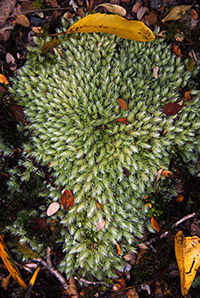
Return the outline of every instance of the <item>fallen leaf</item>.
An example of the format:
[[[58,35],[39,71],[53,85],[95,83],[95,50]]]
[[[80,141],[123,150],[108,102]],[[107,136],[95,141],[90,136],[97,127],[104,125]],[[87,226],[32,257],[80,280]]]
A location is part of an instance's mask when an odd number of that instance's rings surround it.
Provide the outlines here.
[[[113,291],[117,291],[121,289],[125,288],[126,284],[125,279],[124,278],[120,278],[118,279],[114,279],[113,282],[114,284],[112,288]]]
[[[173,45],[173,51],[177,56],[182,57],[183,57],[182,53],[180,49],[177,45]]]
[[[59,209],[60,208],[60,204],[58,202],[54,202],[50,204],[47,210],[47,216],[51,216],[56,213]]]
[[[133,5],[132,9],[132,13],[137,13],[139,10],[142,4],[140,3],[142,2],[137,2]]]
[[[184,198],[182,194],[178,194],[175,200],[178,202],[182,202]]]
[[[120,245],[116,242],[117,254],[117,256],[120,255],[121,251]]]
[[[192,18],[196,20],[198,19],[198,14],[196,10],[195,9],[191,9],[192,14]]]
[[[159,68],[160,67],[156,66],[155,67],[153,70],[154,77],[157,79],[158,77]]]
[[[160,228],[158,223],[152,216],[151,219],[151,224],[155,231],[156,230],[158,233],[160,230]]]
[[[159,181],[159,180],[161,176],[162,172],[164,169],[160,169],[157,174],[156,182]]]
[[[157,17],[156,13],[155,13],[152,11],[151,10],[150,14],[145,16],[145,24],[148,26],[150,26],[154,25],[157,21]]]
[[[151,289],[149,285],[147,284],[142,284],[141,287],[142,290],[146,290],[149,295],[151,295]]]
[[[132,265],[134,265],[136,261],[136,254],[132,252],[130,252],[124,256],[124,259]]]
[[[148,249],[146,249],[140,248],[138,251],[137,255],[136,264],[139,264],[140,259],[144,256],[143,255],[147,253],[148,251]]]
[[[102,212],[102,207],[100,203],[98,202],[97,201],[97,206]]]
[[[32,289],[35,283],[35,281],[40,270],[41,269],[39,265],[34,272],[28,286],[27,291],[25,297],[26,298],[32,297],[31,296]]]
[[[173,7],[172,9],[167,16],[163,19],[162,18],[162,22],[171,21],[173,21],[181,19],[182,17],[186,12],[187,11],[193,6],[191,5],[181,5],[179,6]]]
[[[121,98],[119,98],[118,101],[119,106],[123,109],[122,110],[126,111],[124,110],[126,110],[128,106],[126,102],[126,101]]]
[[[76,284],[74,277],[71,277],[68,282],[68,289],[66,290],[65,291],[66,294],[70,296],[68,297],[78,298],[79,296]]]
[[[63,15],[63,19],[64,17],[67,21],[71,19],[76,15],[68,11]]]
[[[185,100],[188,101],[186,100],[191,100],[191,91],[186,91],[184,94],[184,100]]]
[[[137,293],[135,288],[131,288],[133,289],[129,289],[126,293],[126,296],[129,298],[139,298],[139,297],[138,293]]]
[[[97,223],[96,228],[97,231],[99,231],[103,229],[105,225],[106,221],[104,219],[102,220],[101,220]]]
[[[170,177],[174,174],[172,172],[167,170],[163,170],[161,174],[166,177]]]
[[[98,14],[90,14],[80,20],[72,25],[66,32],[68,34],[72,33],[87,32],[87,33],[94,32],[101,32],[114,34],[119,36],[123,38],[140,41],[152,41],[156,39],[152,31],[140,21],[136,21],[128,20],[120,16],[115,15],[111,15],[96,13]]]
[[[168,116],[176,115],[182,108],[179,104],[175,103],[170,103],[166,104],[163,108],[163,113],[164,113]]]
[[[84,8],[78,7],[77,11],[76,9],[76,14],[82,18],[85,17],[85,13],[83,9]]]
[[[6,77],[2,74],[0,74],[0,83],[5,84],[9,84],[9,83]]]
[[[7,291],[11,276],[11,275],[10,273],[7,277],[3,278],[2,277],[1,286],[5,291]]]
[[[74,204],[74,200],[73,195],[70,190],[68,190],[66,189],[62,195],[61,200],[62,205],[64,209],[65,210],[69,210]]]
[[[3,237],[4,236],[0,235],[0,256],[2,259],[7,269],[14,279],[14,280],[18,282],[20,286],[22,286],[25,290],[27,287],[27,286],[24,281],[17,267],[4,242]]]
[[[108,11],[120,16],[122,16],[122,17],[126,15],[127,11],[121,6],[114,4],[107,3],[103,3],[98,5],[94,8],[94,10],[99,7],[101,6],[107,9]]]
[[[142,19],[145,14],[148,10],[148,8],[146,7],[142,7],[144,6],[140,7],[137,13],[137,19],[140,20]]]
[[[180,231],[176,234],[175,239],[175,252],[176,258],[178,265],[180,274],[181,286],[181,292],[184,297],[188,292],[195,277],[197,271],[200,265],[200,240],[197,236],[189,237],[184,237],[184,235],[182,231]]]
[[[128,118],[122,118],[118,119],[114,122],[118,123],[129,124],[128,120],[126,119]]]
[[[17,15],[16,20],[15,18],[16,24],[22,25],[24,27],[29,27],[30,25],[29,19],[24,15],[22,13],[21,15]]]

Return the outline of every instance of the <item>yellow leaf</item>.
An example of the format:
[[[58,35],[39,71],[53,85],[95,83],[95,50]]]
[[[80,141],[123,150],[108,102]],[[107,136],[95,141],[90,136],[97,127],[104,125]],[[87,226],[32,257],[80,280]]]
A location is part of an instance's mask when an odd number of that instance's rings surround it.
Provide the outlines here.
[[[30,25],[29,19],[24,15],[22,13],[21,15],[17,15],[16,19],[16,23],[23,26],[24,27],[29,27]]]
[[[191,5],[182,5],[174,7],[172,9],[169,13],[162,21],[163,22],[170,21],[174,21],[180,19],[181,19],[182,15],[184,15],[186,12],[187,11],[193,6]]]
[[[128,39],[145,42],[148,41],[152,41],[156,39],[152,31],[140,21],[136,21],[128,20],[122,17],[115,15],[111,15],[96,13],[98,14],[90,14],[80,20],[72,25],[65,33],[75,33],[84,32],[88,33],[97,32],[101,32],[114,34],[126,39]]]
[[[7,79],[4,75],[0,74],[0,83],[5,84],[9,84],[8,80]]]
[[[183,296],[185,296],[188,292],[195,277],[197,271],[200,265],[200,240],[197,236],[189,237],[184,237],[184,235],[182,231],[180,231],[176,234],[175,239],[175,252],[176,258],[178,265],[180,274],[181,286],[181,291]]]
[[[27,290],[26,295],[25,297],[27,298],[31,297],[31,292],[33,287],[35,283],[35,281],[40,270],[41,269],[39,265],[34,272],[28,286]]]
[[[0,256],[2,259],[7,269],[10,273],[16,282],[17,281],[25,290],[27,287],[27,286],[23,280],[21,275],[10,254],[4,242],[3,237],[4,236],[0,235]]]
[[[125,16],[127,12],[126,11],[123,7],[118,5],[107,3],[103,3],[98,5],[93,9],[95,9],[101,6],[107,9],[108,11],[123,17],[124,16]]]
[[[158,223],[152,216],[151,219],[151,224],[155,231],[156,230],[158,233],[160,230],[160,228]]]

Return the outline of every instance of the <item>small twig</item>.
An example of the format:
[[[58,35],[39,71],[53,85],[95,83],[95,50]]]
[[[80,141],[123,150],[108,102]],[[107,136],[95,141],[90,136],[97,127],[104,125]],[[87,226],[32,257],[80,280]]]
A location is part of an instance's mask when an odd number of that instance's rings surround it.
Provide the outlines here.
[[[53,275],[59,280],[62,285],[65,291],[66,290],[68,289],[68,285],[67,282],[60,272],[53,267],[51,260],[51,250],[49,246],[46,250],[46,263],[43,259],[39,258],[34,261],[36,261],[38,262],[44,267],[52,273],[52,275]]]
[[[109,287],[111,286],[101,281],[97,282],[91,281],[86,280],[82,278],[78,279],[75,275],[74,278],[74,279],[80,282],[90,285],[94,285],[94,286],[98,285],[102,285],[108,287]]]

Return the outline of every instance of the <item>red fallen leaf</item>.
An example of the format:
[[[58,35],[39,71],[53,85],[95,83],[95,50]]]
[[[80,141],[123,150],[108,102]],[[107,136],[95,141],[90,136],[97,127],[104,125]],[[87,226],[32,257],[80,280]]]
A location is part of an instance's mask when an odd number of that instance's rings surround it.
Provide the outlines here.
[[[117,253],[117,256],[120,255],[121,251],[120,245],[116,242],[116,247],[117,251],[116,255]]]
[[[119,106],[123,109],[122,110],[126,111],[124,110],[126,110],[128,106],[125,100],[121,98],[119,98],[118,101]]]
[[[183,57],[183,56],[180,49],[177,45],[174,45],[173,47],[173,51],[177,56],[182,57]]]
[[[114,122],[119,123],[129,124],[128,120],[126,119],[128,118],[121,118],[119,119],[118,119]]]
[[[42,218],[35,218],[33,222],[33,230],[44,230],[48,228],[48,225],[46,219]]]
[[[23,120],[24,117],[23,108],[22,106],[16,104],[12,104],[12,105],[8,107],[8,111],[11,115],[14,120],[14,121],[18,122]]]
[[[175,103],[170,103],[166,104],[163,108],[163,113],[164,113],[168,116],[176,115],[182,108],[179,104]]]
[[[158,232],[160,231],[160,228],[158,223],[152,216],[151,218],[151,224],[154,229]]]
[[[69,210],[74,204],[74,200],[73,195],[70,190],[68,190],[66,189],[62,195],[61,200],[62,205],[64,209],[65,210]]]

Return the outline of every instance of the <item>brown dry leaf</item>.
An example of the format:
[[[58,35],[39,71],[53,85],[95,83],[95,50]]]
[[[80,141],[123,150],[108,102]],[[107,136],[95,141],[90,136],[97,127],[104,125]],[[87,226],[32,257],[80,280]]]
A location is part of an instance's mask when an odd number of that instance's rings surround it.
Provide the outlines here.
[[[166,177],[170,177],[174,174],[172,172],[167,170],[163,170],[161,174]]]
[[[116,242],[117,254],[116,252],[117,256],[120,255],[121,251],[120,245]]]
[[[159,68],[160,67],[156,66],[155,67],[153,70],[154,77],[157,79],[158,77]]]
[[[105,225],[106,221],[104,219],[100,221],[99,221],[96,226],[96,230],[99,231],[103,229]]]
[[[161,176],[162,172],[164,169],[160,169],[157,174],[157,177],[156,182],[159,181],[159,180]]]
[[[177,114],[182,108],[179,104],[175,103],[170,103],[166,104],[163,108],[163,113],[164,113],[168,116],[172,116]]]
[[[120,278],[118,279],[114,279],[113,282],[114,284],[112,288],[113,291],[117,291],[121,289],[125,288],[126,284],[125,279],[124,278]]]
[[[15,71],[17,68],[17,64],[15,58],[9,53],[7,53],[6,56],[6,61],[8,65],[9,63],[9,68],[11,71]]]
[[[11,115],[14,121],[18,122],[23,120],[24,117],[23,108],[22,106],[15,104],[13,104],[8,107],[8,111]]]
[[[140,2],[136,2],[133,6],[132,9],[132,13],[137,13],[139,10],[141,6],[141,3]]]
[[[77,11],[76,9],[76,14],[82,18],[85,17],[85,13],[83,9],[84,8],[78,7]]]
[[[62,195],[61,200],[62,205],[64,209],[65,210],[69,210],[72,206],[73,208],[74,203],[74,199],[73,195],[70,190],[66,189]]]
[[[184,198],[182,194],[178,194],[175,200],[178,202],[182,202]]]
[[[152,11],[151,10],[150,14],[145,16],[145,22],[147,26],[151,26],[155,24],[157,21],[157,15]]]
[[[11,275],[10,273],[7,277],[3,278],[2,279],[1,285],[4,290],[7,291],[11,276]]]
[[[151,224],[154,230],[156,230],[158,233],[160,230],[160,228],[158,223],[152,216],[151,219]]]
[[[174,45],[173,47],[173,51],[177,56],[182,57],[183,57],[181,50],[177,45]]]
[[[140,7],[137,13],[137,19],[140,20],[142,19],[145,14],[148,10],[148,8],[146,7],[142,7],[144,6]]]
[[[99,7],[101,6],[102,7],[106,8],[108,11],[120,16],[123,16],[121,17],[125,16],[127,12],[126,11],[124,8],[118,5],[107,3],[103,3],[98,5],[94,8],[94,10]]]
[[[135,288],[131,288],[133,289],[129,289],[126,293],[126,296],[129,298],[139,298],[139,297],[138,293],[137,293]]]
[[[6,23],[7,19],[13,11],[16,5],[17,1],[18,0],[1,0],[0,3],[0,7],[1,17],[5,17],[1,19],[0,20],[0,26],[2,26]]]
[[[65,293],[71,297],[76,298],[80,297],[79,296],[77,289],[76,284],[74,277],[71,277],[68,282],[68,288],[69,289],[65,290]]]
[[[181,18],[186,12],[187,11],[193,6],[191,5],[181,5],[179,6],[173,7],[172,9],[167,16],[163,19],[162,18],[162,22],[171,21],[173,21],[181,19]]]
[[[68,11],[63,15],[63,19],[64,17],[67,21],[68,20],[72,19],[75,15],[76,14],[72,14],[72,13]]]
[[[96,13],[97,14],[90,14],[80,20],[72,25],[65,33],[67,34],[85,32],[85,33],[100,32],[114,34],[121,37],[126,39],[135,40],[143,42],[151,41],[155,40],[155,36],[151,30],[142,22],[139,21],[129,20],[117,15]]]
[[[16,24],[22,25],[24,27],[29,27],[30,25],[29,19],[24,15],[22,13],[21,15],[17,15],[16,20],[15,18]]]
[[[53,8],[59,7],[57,1],[55,0],[46,0],[45,2]]]
[[[184,100],[186,100],[186,101],[191,99],[191,91],[186,91],[184,94]]]
[[[56,213],[59,209],[60,208],[60,204],[58,202],[54,202],[50,204],[47,210],[47,216],[51,216]]]
[[[134,265],[136,261],[136,254],[132,252],[130,252],[124,256],[124,259],[132,265]]]
[[[118,101],[118,103],[122,109],[123,110],[125,111],[126,110],[128,106],[126,102],[126,101],[121,98],[119,98]]]
[[[195,277],[197,271],[200,265],[200,240],[197,236],[189,237],[184,237],[184,235],[182,231],[180,231],[176,234],[175,239],[175,252],[176,258],[178,265],[180,274],[181,286],[181,292],[184,297],[188,292]]]
[[[144,256],[143,255],[147,253],[148,251],[148,249],[139,249],[137,255],[136,264],[139,264],[140,259]]]

